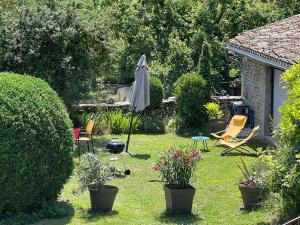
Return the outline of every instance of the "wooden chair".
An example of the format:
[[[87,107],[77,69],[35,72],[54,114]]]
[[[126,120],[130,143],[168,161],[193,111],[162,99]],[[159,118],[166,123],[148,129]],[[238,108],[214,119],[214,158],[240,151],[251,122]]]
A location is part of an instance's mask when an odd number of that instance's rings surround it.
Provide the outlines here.
[[[90,150],[90,143],[93,151],[94,153],[93,144],[93,130],[95,123],[95,121],[93,120],[88,120],[87,125],[85,129],[76,128],[76,129],[80,129],[79,137],[76,140],[78,149],[80,154],[80,142],[82,142],[86,143],[88,151]],[[74,137],[75,139],[75,134]]]
[[[223,140],[220,141],[220,144],[226,146],[227,148],[219,155],[223,156],[233,150],[235,150],[241,153],[252,153],[247,149],[242,146],[244,145],[258,132],[259,128],[259,126],[256,126],[248,136],[244,139],[237,139],[229,141]]]
[[[214,133],[211,133],[211,135],[217,139],[214,143],[215,146],[217,142],[222,140],[224,141],[228,141],[232,140],[238,136],[238,135],[245,126],[247,120],[247,116],[241,115],[237,115],[233,116],[229,124],[225,130]]]

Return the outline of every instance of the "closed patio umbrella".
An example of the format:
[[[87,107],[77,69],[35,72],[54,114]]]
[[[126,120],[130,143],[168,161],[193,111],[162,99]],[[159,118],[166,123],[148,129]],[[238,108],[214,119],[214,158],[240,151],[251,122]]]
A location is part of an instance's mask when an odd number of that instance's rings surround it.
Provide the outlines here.
[[[135,72],[135,81],[133,93],[130,102],[130,110],[132,113],[130,123],[130,128],[129,128],[127,141],[126,148],[125,152],[128,153],[128,150],[131,132],[132,128],[132,124],[135,113],[135,112],[139,112],[143,111],[146,107],[150,105],[150,101],[149,84],[147,66],[146,60],[146,56],[144,54],[140,59],[137,65]]]

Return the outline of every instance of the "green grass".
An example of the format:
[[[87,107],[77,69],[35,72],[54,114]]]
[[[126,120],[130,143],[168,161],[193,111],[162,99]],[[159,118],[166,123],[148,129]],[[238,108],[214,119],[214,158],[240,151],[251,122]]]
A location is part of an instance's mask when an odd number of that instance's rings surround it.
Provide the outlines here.
[[[131,170],[132,174],[126,178],[113,180],[109,183],[116,185],[120,188],[112,212],[107,214],[93,214],[89,212],[90,204],[88,192],[78,196],[72,194],[72,190],[76,187],[76,178],[72,177],[65,187],[60,198],[68,201],[74,207],[74,214],[70,217],[59,219],[42,221],[38,224],[52,225],[73,224],[98,224],[134,225],[145,224],[210,224],[235,225],[266,224],[269,212],[263,208],[252,211],[244,211],[240,209],[242,206],[242,200],[237,185],[241,177],[241,173],[236,165],[241,162],[238,155],[234,155],[222,157],[218,155],[223,149],[220,147],[212,147],[210,142],[208,143],[210,151],[202,154],[203,158],[199,163],[192,182],[193,186],[197,189],[193,205],[193,215],[173,216],[165,214],[165,205],[164,194],[161,182],[148,182],[151,180],[159,180],[158,173],[153,170],[152,167],[158,157],[158,153],[166,149],[169,145],[178,144],[183,144],[192,145],[191,139],[187,137],[182,137],[171,134],[164,135],[132,135],[130,146],[130,151],[135,152],[136,157],[124,156],[127,167]],[[250,157],[244,157],[247,164],[250,164],[256,158]],[[261,144],[256,141],[249,146],[254,149]],[[118,137],[125,142],[126,136],[123,135]],[[121,166],[121,162],[117,161],[116,166]],[[109,140],[110,136],[104,137]]]

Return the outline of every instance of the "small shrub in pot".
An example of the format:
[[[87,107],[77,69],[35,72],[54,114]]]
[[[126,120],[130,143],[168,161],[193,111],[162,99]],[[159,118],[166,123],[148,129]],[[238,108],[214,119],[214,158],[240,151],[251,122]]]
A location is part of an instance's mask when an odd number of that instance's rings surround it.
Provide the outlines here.
[[[224,115],[223,111],[221,109],[219,104],[215,102],[209,102],[204,105],[205,109],[206,108],[209,120],[210,120],[210,126],[211,132],[215,132],[220,130],[224,130],[225,129],[224,122],[221,121],[221,119]]]
[[[239,187],[242,197],[245,210],[246,209],[250,209],[258,205],[262,200],[265,193],[267,189],[265,183],[266,185],[266,181],[265,166],[262,160],[258,159],[252,166],[251,170],[248,169],[243,159],[241,157],[242,166],[238,165],[244,177],[244,179],[239,183]]]
[[[220,109],[220,105],[214,102],[209,102],[204,105],[205,109],[206,108],[208,115],[208,116],[210,120],[216,120],[221,119],[224,115],[223,111]]]
[[[89,189],[91,202],[92,211],[97,212],[104,212],[111,211],[117,194],[119,189],[117,187],[109,185],[105,185],[106,181],[113,178],[113,168],[110,164],[104,163],[99,160],[96,155],[90,153],[86,153],[88,154],[83,155],[80,163],[77,170],[77,176],[79,180],[79,186],[75,192],[79,193]]]
[[[174,213],[191,213],[192,206],[193,202],[193,198],[195,193],[195,188],[190,185],[190,180],[196,168],[196,163],[200,158],[200,154],[195,150],[189,147],[182,147],[175,146],[171,147],[161,155],[159,160],[154,167],[155,170],[160,172],[160,174],[165,184],[164,189],[165,192],[166,206],[167,211]]]

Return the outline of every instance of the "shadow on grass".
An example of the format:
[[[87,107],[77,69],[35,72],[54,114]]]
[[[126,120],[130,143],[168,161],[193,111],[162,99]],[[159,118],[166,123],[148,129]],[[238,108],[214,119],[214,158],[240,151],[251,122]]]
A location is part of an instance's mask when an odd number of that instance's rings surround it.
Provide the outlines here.
[[[264,149],[268,147],[269,146],[265,141],[256,139],[251,139],[253,140],[250,140],[247,144],[248,147],[256,151],[257,148],[262,148]]]
[[[190,214],[173,214],[168,212],[164,212],[160,214],[159,217],[156,218],[157,220],[164,224],[172,223],[179,224],[192,224],[201,220],[202,220],[201,216],[197,214],[192,213]]]
[[[241,210],[243,214],[249,214],[253,212],[256,212],[262,209],[262,205],[258,205],[256,206],[251,209],[240,208],[240,210]],[[261,221],[263,222],[258,222],[257,225],[270,225],[270,222],[269,222]]]
[[[150,156],[152,155],[146,154],[138,154],[131,156],[138,159],[147,160],[152,157]]]
[[[115,210],[109,211],[111,212],[106,212],[96,213],[92,211],[90,210],[92,209],[85,209],[79,208],[81,209],[78,209],[80,213],[80,218],[81,218],[88,221],[98,221],[100,218],[109,217],[117,216],[119,213],[119,212]]]
[[[234,151],[226,153],[224,156],[221,157],[232,156],[241,156],[256,157],[254,158],[258,157],[256,153],[245,153],[237,152],[233,150]]]

